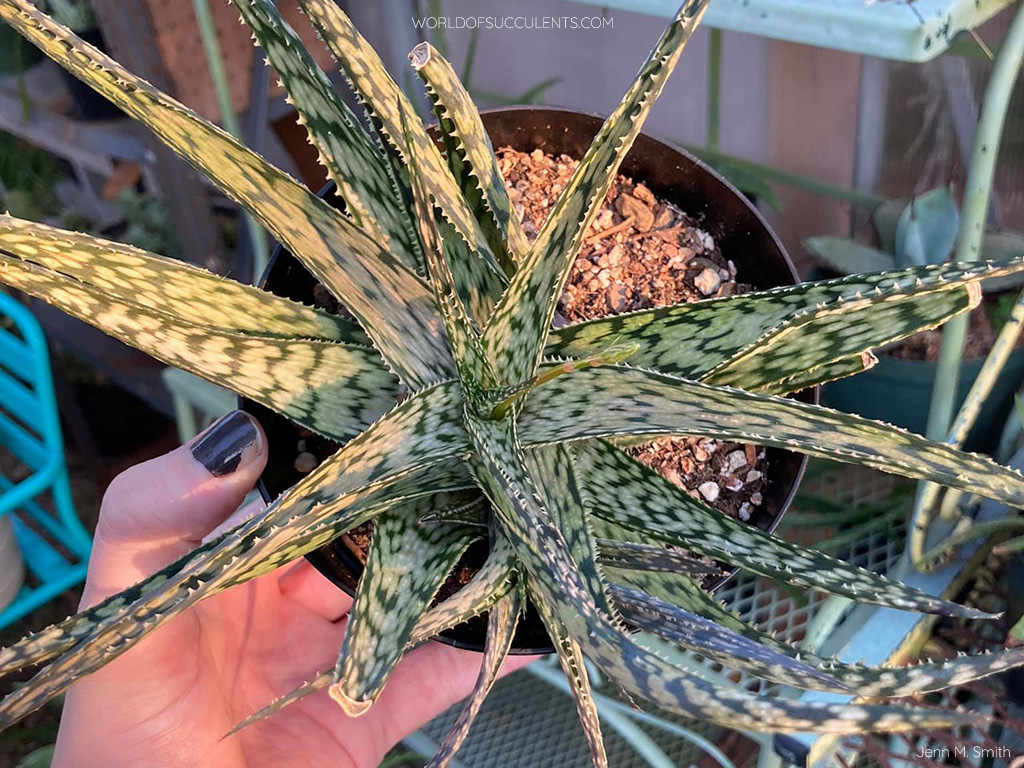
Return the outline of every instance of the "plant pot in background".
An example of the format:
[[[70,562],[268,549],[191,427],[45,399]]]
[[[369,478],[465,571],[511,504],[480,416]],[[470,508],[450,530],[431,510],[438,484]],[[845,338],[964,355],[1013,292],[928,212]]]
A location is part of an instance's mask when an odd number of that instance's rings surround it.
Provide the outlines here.
[[[796,272],[779,240],[747,199],[719,175],[692,156],[641,133],[622,165],[619,173],[644,183],[656,197],[674,204],[701,223],[701,227],[713,235],[725,257],[734,261],[740,279],[762,290],[798,282]],[[581,158],[604,121],[599,117],[556,108],[511,107],[482,113],[483,122],[495,148],[507,146],[526,152],[539,148],[550,154]],[[295,468],[296,442],[303,437],[292,421],[246,400],[242,405],[259,419],[267,432],[270,456],[259,487],[266,499],[274,498],[303,477]],[[766,452],[768,485],[764,493],[766,529],[773,530],[791,503],[806,463],[805,456],[769,447]],[[315,281],[290,253],[277,246],[261,284],[267,290],[311,305]],[[363,564],[339,539],[308,555],[309,560],[334,583],[349,593],[354,592]],[[531,654],[553,652],[542,624],[532,608],[517,630],[512,653]],[[482,651],[486,625],[483,616],[443,633],[438,639],[460,648]],[[472,567],[481,565],[486,557],[486,544],[469,549],[462,563]],[[332,202],[337,201],[331,184],[319,193]],[[803,401],[815,402],[817,389],[799,395]],[[310,443],[321,438],[304,436]],[[728,580],[727,575],[714,588]]]
[[[0,516],[0,610],[4,609],[14,600],[22,586],[24,578],[24,567],[21,553],[14,535],[13,522],[11,514]]]
[[[936,373],[936,362],[899,359],[880,354],[878,363],[874,368],[849,378],[829,383],[824,389],[823,400],[828,407],[897,425],[919,434],[924,434]],[[991,393],[987,399],[964,446],[967,451],[988,452],[996,448],[1004,425],[1013,407],[1014,396],[1024,379],[1024,348],[1012,352]],[[983,365],[984,358],[961,361],[956,404],[958,409]]]

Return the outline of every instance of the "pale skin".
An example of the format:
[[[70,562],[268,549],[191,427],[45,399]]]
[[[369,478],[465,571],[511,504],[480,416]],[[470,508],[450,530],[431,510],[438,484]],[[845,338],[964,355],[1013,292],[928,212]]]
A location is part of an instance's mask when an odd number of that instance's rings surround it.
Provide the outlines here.
[[[220,768],[314,766],[337,768],[372,768],[403,737],[470,692],[478,673],[481,656],[432,642],[412,652],[400,664],[377,702],[360,718],[348,718],[323,690],[225,739],[231,726],[320,671],[334,666],[352,600],[302,561],[210,598],[167,623],[110,664],[72,686],[66,697],[53,768],[209,766]],[[259,510],[252,508],[233,513],[257,479],[267,459],[263,434],[244,451],[237,470],[216,478],[185,447],[127,470],[113,481],[104,498],[81,607],[87,607],[148,575],[191,549],[211,533]],[[506,664],[506,672],[529,661],[521,657]]]

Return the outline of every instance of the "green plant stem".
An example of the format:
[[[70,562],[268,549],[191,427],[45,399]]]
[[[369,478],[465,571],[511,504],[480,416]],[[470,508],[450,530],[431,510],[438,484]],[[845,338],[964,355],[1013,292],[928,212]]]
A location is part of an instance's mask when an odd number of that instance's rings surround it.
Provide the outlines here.
[[[239,123],[232,103],[230,91],[215,27],[207,0],[193,0],[193,6],[219,109],[224,128],[236,138],[243,140]],[[253,253],[253,281],[262,275],[268,260],[268,248],[265,233],[252,215],[245,213],[244,217],[249,234]]]
[[[973,261],[979,259],[997,156],[1010,100],[1024,57],[1024,6],[1020,7],[1000,50],[987,89],[975,139],[965,193],[964,205],[956,256],[958,261]],[[926,435],[932,439],[942,439],[950,430],[968,321],[966,313],[948,322],[944,329],[929,413]],[[919,569],[926,571],[931,564],[924,558],[928,527],[936,491],[929,491],[928,484],[921,484],[912,517],[909,552],[910,562]]]
[[[709,31],[708,75],[708,104],[706,145],[708,149],[718,153],[720,145],[721,82],[722,50],[722,30],[712,27]]]

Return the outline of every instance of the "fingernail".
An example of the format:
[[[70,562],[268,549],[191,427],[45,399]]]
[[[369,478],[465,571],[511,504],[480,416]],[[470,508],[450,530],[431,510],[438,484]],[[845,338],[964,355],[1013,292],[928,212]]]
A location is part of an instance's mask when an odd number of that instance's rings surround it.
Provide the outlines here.
[[[195,441],[190,448],[193,457],[198,461],[215,477],[221,477],[237,471],[243,460],[249,461],[262,450],[262,434],[251,416],[241,411],[236,410],[220,419],[203,432]]]

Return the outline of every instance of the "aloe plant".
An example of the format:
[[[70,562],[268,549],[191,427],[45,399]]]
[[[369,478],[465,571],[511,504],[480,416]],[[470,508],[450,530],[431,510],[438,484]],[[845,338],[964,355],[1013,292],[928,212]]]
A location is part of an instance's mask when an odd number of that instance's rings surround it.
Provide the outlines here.
[[[781,396],[864,368],[873,348],[943,322],[977,304],[980,280],[1024,272],[1024,260],[915,267],[645,311],[552,329],[555,306],[586,231],[623,159],[705,10],[708,0],[686,0],[588,151],[533,244],[521,229],[478,114],[446,61],[427,44],[410,56],[438,108],[443,155],[376,54],[333,1],[299,0],[367,110],[368,131],[339,97],[269,0],[234,2],[281,78],[346,206],[341,214],[230,136],[81,41],[25,0],[1,0],[0,18],[155,133],[274,234],[347,308],[354,320],[337,317],[136,248],[5,216],[0,217],[0,281],[43,299],[164,361],[228,387],[344,445],[256,516],[118,595],[0,651],[0,674],[42,663],[36,675],[0,702],[0,727],[12,724],[201,599],[270,571],[373,519],[376,526],[337,665],[251,717],[260,718],[323,687],[353,717],[370,708],[405,651],[474,615],[489,612],[484,663],[473,695],[432,765],[446,765],[460,745],[507,652],[526,601],[537,607],[571,684],[596,765],[607,765],[584,657],[632,696],[672,711],[746,729],[841,732],[949,726],[964,722],[966,714],[913,707],[796,702],[718,686],[661,658],[644,639],[648,634],[775,681],[874,697],[929,691],[1024,663],[1024,650],[896,670],[862,667],[804,655],[729,614],[693,580],[708,568],[664,545],[673,545],[786,583],[909,610],[968,617],[981,614],[743,525],[704,505],[618,448],[619,440],[678,434],[745,441],[863,465],[1022,505],[1024,476],[990,461],[888,426]],[[490,556],[469,583],[442,603],[434,597],[467,546],[484,537]]]

